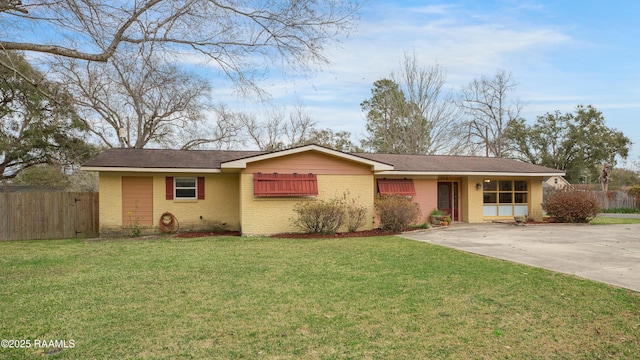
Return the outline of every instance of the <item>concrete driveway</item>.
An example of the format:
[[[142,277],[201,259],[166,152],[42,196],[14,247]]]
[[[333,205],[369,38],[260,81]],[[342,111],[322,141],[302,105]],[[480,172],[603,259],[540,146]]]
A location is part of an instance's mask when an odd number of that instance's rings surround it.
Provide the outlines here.
[[[450,227],[431,229],[401,235],[407,238],[453,248],[468,252],[556,271],[606,283],[640,292],[640,224],[622,225],[551,224],[518,226],[510,224],[469,224],[457,223]]]

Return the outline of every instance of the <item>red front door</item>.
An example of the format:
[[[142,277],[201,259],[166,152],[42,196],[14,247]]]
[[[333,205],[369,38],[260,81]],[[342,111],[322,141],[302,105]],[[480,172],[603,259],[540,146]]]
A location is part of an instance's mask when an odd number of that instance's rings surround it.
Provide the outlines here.
[[[438,196],[437,203],[438,201],[438,209],[446,212],[451,215],[451,216],[454,221],[458,221],[459,217],[458,210],[458,182],[438,182],[437,194]]]

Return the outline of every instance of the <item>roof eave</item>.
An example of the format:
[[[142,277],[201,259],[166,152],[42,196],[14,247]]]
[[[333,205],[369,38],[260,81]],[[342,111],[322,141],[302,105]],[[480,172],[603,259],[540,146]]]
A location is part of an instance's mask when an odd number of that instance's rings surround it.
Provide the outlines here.
[[[389,176],[393,175],[400,176],[417,176],[421,175],[426,176],[476,176],[521,177],[541,177],[560,176],[564,176],[566,173],[557,173],[547,172],[535,173],[513,172],[480,172],[466,171],[462,172],[456,171],[382,171],[375,174],[378,175],[385,175]]]
[[[82,166],[80,170],[91,172],[139,172],[162,173],[219,173],[222,171],[219,169],[195,168],[157,168],[135,167],[111,167],[89,166]]]

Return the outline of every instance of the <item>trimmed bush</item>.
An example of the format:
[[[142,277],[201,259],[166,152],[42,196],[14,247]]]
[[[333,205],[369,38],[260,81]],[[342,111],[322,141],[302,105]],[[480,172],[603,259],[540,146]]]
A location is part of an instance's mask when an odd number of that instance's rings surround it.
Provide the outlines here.
[[[389,195],[376,198],[375,207],[376,214],[380,221],[380,227],[384,230],[388,230],[394,232],[398,232],[406,230],[411,224],[416,222],[420,218],[421,212],[418,205],[410,200],[411,199],[398,195]]]
[[[367,211],[366,207],[358,203],[356,199],[351,198],[349,192],[345,192],[343,195],[343,200],[345,208],[345,221],[348,232],[355,232],[365,223],[366,219]]]
[[[345,217],[345,207],[343,202],[339,199],[331,200],[317,200],[298,203],[293,209],[297,213],[298,217],[292,220],[293,224],[307,233],[335,234],[339,228],[343,225]]]
[[[544,210],[558,222],[569,223],[587,223],[599,213],[600,207],[598,200],[593,195],[590,191],[570,190],[557,190],[548,197],[543,205]]]

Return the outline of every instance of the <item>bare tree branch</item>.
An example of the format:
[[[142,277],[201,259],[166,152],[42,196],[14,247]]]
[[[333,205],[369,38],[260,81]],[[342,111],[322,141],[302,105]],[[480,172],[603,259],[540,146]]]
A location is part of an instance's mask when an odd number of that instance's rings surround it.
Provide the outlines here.
[[[89,61],[105,62],[112,57],[120,43],[122,42],[125,33],[144,13],[163,0],[149,0],[137,9],[116,29],[108,46],[100,53],[89,53],[66,47],[55,45],[40,44],[24,42],[0,41],[0,49],[7,50],[12,50],[31,51],[45,53]],[[82,23],[87,30],[89,34],[94,33],[94,31],[88,31],[90,24],[85,21],[85,15],[76,4],[76,1],[66,1],[67,5],[72,11],[76,20]],[[92,11],[98,10],[90,5],[88,9]],[[53,4],[47,4],[47,6],[56,6]],[[0,13],[4,12],[0,6]],[[27,10],[23,9],[25,14]]]
[[[288,143],[287,147],[293,147],[305,144],[312,134],[317,122],[313,121],[306,113],[304,107],[301,103],[298,103],[289,114],[288,121],[283,126],[283,134]]]
[[[214,110],[216,118],[213,126],[202,126],[198,123],[191,127],[184,129],[183,141],[187,141],[182,145],[181,149],[199,149],[213,145],[217,149],[230,149],[236,147],[233,146],[242,142],[240,134],[244,125],[236,113],[230,112],[224,105],[219,105]]]
[[[208,103],[210,88],[208,84],[195,76],[178,70],[175,66],[167,64],[156,56],[152,51],[143,49],[139,51],[132,49],[126,54],[117,53],[108,64],[93,63],[82,66],[76,61],[61,58],[54,68],[73,93],[80,113],[94,135],[98,137],[104,145],[111,147],[131,147],[142,148],[150,146],[179,147],[187,144],[191,147],[203,146],[206,138],[212,142],[220,140],[209,136],[213,134],[204,130],[200,123],[204,122],[206,110],[210,107]],[[190,142],[198,137],[200,141]],[[119,135],[124,130],[124,136]]]
[[[498,157],[508,156],[509,151],[508,140],[504,135],[509,122],[520,119],[520,114],[524,104],[518,100],[510,101],[508,97],[517,85],[512,78],[511,74],[504,71],[498,71],[493,78],[483,77],[479,79],[474,79],[468,86],[463,89],[460,97],[457,102],[459,107],[464,111],[467,116],[468,141],[478,147],[486,147],[487,155]]]
[[[246,0],[157,0],[132,1],[124,0],[35,0],[23,5],[17,1],[3,2],[0,8],[0,27],[4,28],[0,41],[0,50],[16,50],[37,52],[96,62],[107,62],[124,43],[139,45],[156,42],[159,50],[182,55],[187,53],[203,55],[203,62],[210,60],[243,91],[256,92],[254,75],[264,73],[266,68],[276,63],[294,70],[309,70],[310,66],[327,64],[328,60],[324,55],[325,44],[339,40],[340,35],[350,30],[359,8],[359,4],[347,0],[254,2]],[[46,39],[42,34],[49,34],[50,41],[32,42],[33,38]]]

